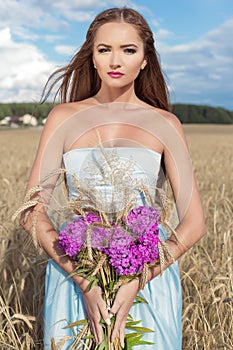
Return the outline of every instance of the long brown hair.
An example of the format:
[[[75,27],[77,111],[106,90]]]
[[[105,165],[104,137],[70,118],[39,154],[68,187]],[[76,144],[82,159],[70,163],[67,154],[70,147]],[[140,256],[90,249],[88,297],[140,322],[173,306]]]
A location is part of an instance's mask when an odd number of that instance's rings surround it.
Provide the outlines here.
[[[163,75],[154,45],[153,35],[149,26],[144,18],[135,10],[128,8],[111,8],[98,14],[88,29],[85,42],[80,49],[71,60],[68,65],[56,70],[49,78],[43,91],[42,97],[42,101],[45,101],[56,84],[61,80],[61,84],[56,93],[55,98],[59,95],[62,103],[79,101],[94,96],[99,90],[101,85],[101,81],[93,64],[92,56],[93,52],[93,44],[96,33],[99,27],[106,23],[113,22],[124,22],[133,25],[136,29],[140,37],[144,44],[144,50],[147,61],[147,65],[139,74],[135,81],[135,92],[138,98],[151,105],[166,110],[170,110],[167,86]]]

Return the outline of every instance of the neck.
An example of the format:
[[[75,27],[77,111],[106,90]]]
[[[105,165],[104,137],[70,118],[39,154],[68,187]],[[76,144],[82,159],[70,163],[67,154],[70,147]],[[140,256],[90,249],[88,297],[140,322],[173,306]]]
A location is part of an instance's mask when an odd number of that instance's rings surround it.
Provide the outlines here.
[[[139,100],[136,95],[134,90],[134,86],[133,85],[129,87],[117,88],[111,88],[108,86],[101,86],[100,90],[98,92],[94,97],[99,103],[121,102],[137,103]]]

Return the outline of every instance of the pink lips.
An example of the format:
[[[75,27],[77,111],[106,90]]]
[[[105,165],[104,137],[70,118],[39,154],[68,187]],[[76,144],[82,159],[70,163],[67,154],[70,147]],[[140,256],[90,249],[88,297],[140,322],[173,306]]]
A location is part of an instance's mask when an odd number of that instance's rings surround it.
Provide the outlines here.
[[[113,72],[108,72],[108,75],[113,78],[122,78],[120,77],[124,76],[124,74],[120,72],[116,72],[112,71]]]

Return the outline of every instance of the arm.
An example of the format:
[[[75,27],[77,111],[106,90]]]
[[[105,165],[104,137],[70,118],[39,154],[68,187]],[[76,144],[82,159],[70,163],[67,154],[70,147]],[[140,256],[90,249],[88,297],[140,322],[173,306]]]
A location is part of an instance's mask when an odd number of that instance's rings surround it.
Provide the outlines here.
[[[169,150],[164,146],[164,158],[167,175],[170,182],[180,219],[180,222],[175,229],[176,234],[172,234],[167,241],[168,248],[170,249],[171,253],[175,260],[179,259],[184,253],[188,250],[205,235],[206,229],[204,217],[204,213],[195,177],[192,168],[190,174],[189,179],[183,183],[180,183],[180,171],[186,172],[188,175],[189,171],[186,171],[185,166],[190,167],[192,163],[182,165],[182,169],[178,169],[176,165],[176,161]],[[183,142],[184,148],[188,157],[189,155],[188,147],[182,126],[178,119],[173,115],[168,114],[168,122],[170,122]],[[149,281],[160,273],[160,268],[158,267],[150,269]],[[187,195],[180,196],[180,187],[182,185]],[[165,268],[173,262],[171,261]]]
[[[32,208],[26,222],[21,218],[21,224],[26,231],[31,235],[33,234],[33,223],[34,213],[37,217],[36,222],[36,239],[39,244],[53,261],[69,275],[73,270],[73,264],[72,260],[65,256],[63,251],[58,247],[57,243],[58,235],[51,222],[46,214],[46,207],[49,202],[52,191],[57,179],[56,171],[61,167],[63,150],[66,136],[64,130],[66,130],[64,123],[74,111],[67,106],[63,105],[59,105],[52,110],[48,117],[46,124],[42,133],[37,153],[31,172],[27,188],[27,191],[33,187],[42,184],[42,188],[39,193],[41,203]],[[102,297],[102,292],[100,288],[95,285],[90,292],[86,292],[89,282],[80,276],[74,275],[73,279],[80,288],[83,294],[87,314],[90,321],[95,338],[99,344],[102,340],[102,328],[99,323],[102,316],[108,324],[110,322],[108,313],[106,309],[106,305]],[[47,180],[43,180],[49,174],[54,171],[54,175],[47,178]]]
[[[192,169],[187,145],[182,126],[177,118],[172,114],[165,112],[165,117],[175,135],[173,141],[169,144],[164,143],[164,158],[166,170],[173,192],[174,198],[176,202],[180,223],[175,229],[176,235],[173,233],[167,242],[167,245],[173,257],[176,260],[197,242],[202,238],[206,231],[204,220],[204,214],[194,174]],[[139,281],[136,279],[122,286],[118,292],[114,303],[111,309],[112,313],[116,314],[116,321],[112,335],[113,340],[119,332],[121,344],[123,345],[126,319],[135,298],[139,290]],[[148,282],[160,274],[160,267],[156,267],[149,270]],[[174,145],[174,140],[177,135],[181,142],[178,145],[179,149],[174,153],[172,152]],[[165,139],[168,139],[173,136],[169,134]],[[177,155],[181,155],[181,159],[177,159]],[[167,268],[172,261],[163,268]],[[188,159],[184,163],[183,159]],[[187,180],[185,183],[183,179]]]

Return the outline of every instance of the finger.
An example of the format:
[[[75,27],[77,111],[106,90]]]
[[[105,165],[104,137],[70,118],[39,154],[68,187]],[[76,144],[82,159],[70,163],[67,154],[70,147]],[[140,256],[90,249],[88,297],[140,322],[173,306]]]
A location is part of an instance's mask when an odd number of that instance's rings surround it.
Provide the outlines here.
[[[95,329],[97,336],[97,343],[100,344],[102,343],[103,339],[103,330],[101,324],[99,323],[94,322]]]
[[[94,337],[97,344],[100,344],[102,342],[102,338],[103,334],[102,327],[99,322],[100,322],[100,314],[98,318],[96,317],[94,317],[94,318],[89,315],[87,315],[90,323],[92,333]]]
[[[112,306],[108,312],[110,315],[115,316],[119,310],[120,309],[120,305],[118,303],[114,302]]]
[[[125,327],[125,323],[124,318],[120,313],[119,311],[116,315],[115,323],[114,326],[111,337],[111,340],[113,343],[116,337],[120,331],[121,328],[124,327]]]
[[[113,344],[115,339],[118,335],[118,329],[115,324],[111,335],[111,341]]]
[[[125,344],[124,345],[125,339],[125,322],[123,326],[122,324],[119,332],[119,336],[121,347],[124,348]]]
[[[107,307],[105,303],[103,303],[103,305],[102,303],[100,307],[99,305],[99,311],[106,324],[109,326],[111,325],[111,322],[109,312]]]
[[[114,312],[110,309],[108,312],[109,314],[110,319],[113,317],[115,317],[116,313]]]
[[[114,327],[111,337],[111,342],[114,342],[115,338],[118,337],[119,337],[119,340],[122,348],[126,347],[125,346],[125,322],[123,326],[122,324],[120,330],[118,328]]]
[[[120,306],[115,302],[114,301],[113,305],[109,311],[110,318],[115,317],[115,321],[113,330],[111,336],[111,342],[113,342],[116,337],[118,333],[118,327],[119,329],[118,325],[120,324],[119,319],[119,315],[117,315],[117,313],[119,310]]]
[[[97,333],[94,322],[90,320],[90,322],[91,332],[94,337],[96,343],[99,344],[98,334]]]

